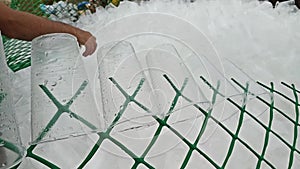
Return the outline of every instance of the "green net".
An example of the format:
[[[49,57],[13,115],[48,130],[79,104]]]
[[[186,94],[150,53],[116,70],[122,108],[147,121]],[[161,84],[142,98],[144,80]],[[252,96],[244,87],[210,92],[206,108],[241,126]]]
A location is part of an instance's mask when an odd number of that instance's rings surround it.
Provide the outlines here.
[[[279,91],[275,90],[273,83],[269,86],[258,82],[257,83],[268,91],[271,98],[267,99],[260,96],[255,96],[256,106],[264,106],[267,119],[265,122],[260,116],[255,116],[253,112],[249,111],[248,108],[251,104],[246,104],[246,102],[252,94],[249,90],[249,84],[240,84],[236,79],[231,79],[243,92],[243,99],[240,103],[233,98],[226,98],[226,104],[233,106],[237,111],[238,116],[235,129],[230,127],[225,121],[220,121],[213,115],[216,114],[213,108],[207,110],[199,104],[196,104],[191,100],[182,94],[188,82],[187,78],[182,84],[182,86],[176,86],[172,80],[166,75],[164,75],[165,80],[169,83],[175,94],[173,99],[169,108],[169,112],[173,111],[180,100],[184,100],[192,103],[192,106],[205,117],[198,132],[194,140],[187,139],[184,132],[177,130],[169,119],[173,117],[172,113],[163,118],[153,115],[152,118],[157,123],[155,131],[151,140],[147,145],[141,155],[139,155],[112,135],[115,126],[126,112],[129,104],[135,104],[146,112],[148,112],[148,108],[138,101],[136,98],[143,87],[144,79],[141,80],[132,94],[127,93],[125,89],[119,85],[116,79],[112,78],[109,79],[123,95],[125,99],[124,103],[110,126],[106,131],[97,133],[98,139],[85,156],[80,163],[77,168],[84,168],[93,158],[103,145],[106,140],[108,140],[127,154],[134,162],[130,168],[139,168],[142,164],[148,168],[158,168],[161,166],[156,166],[147,160],[148,153],[153,150],[161,138],[165,136],[162,131],[166,129],[181,141],[179,144],[187,145],[188,151],[182,155],[183,159],[180,160],[180,168],[187,168],[192,160],[192,156],[198,154],[204,158],[209,164],[210,168],[226,168],[231,161],[235,161],[234,157],[241,155],[247,155],[255,157],[256,160],[252,161],[255,168],[278,168],[276,161],[272,161],[272,155],[268,148],[270,149],[274,143],[274,139],[280,143],[280,147],[289,150],[289,154],[287,161],[283,160],[279,162],[288,168],[296,168],[295,158],[300,152],[298,146],[299,108],[298,95],[300,91],[295,88],[295,85],[291,85],[284,83],[281,84],[288,89],[294,97],[293,99]],[[60,103],[46,86],[42,85],[40,87],[49,98],[50,98],[57,108],[56,112],[38,139],[42,139],[51,129],[60,118],[66,113],[93,130],[95,126],[73,112],[69,108],[75,100],[85,89],[87,83],[85,80],[74,96],[65,104]],[[206,149],[199,143],[210,123],[214,123],[223,134],[216,135],[220,141],[229,136],[231,139],[227,144],[229,145],[226,152],[221,153],[223,157],[221,161],[217,160],[213,155],[209,155]],[[274,128],[273,120],[277,116],[281,116],[283,121],[289,122],[294,128],[292,132],[293,137],[290,142]],[[27,150],[27,158],[31,158],[44,165],[50,168],[61,168],[60,166],[38,154],[33,152],[41,145],[32,145]],[[209,83],[204,77],[200,77],[207,86],[211,89],[212,95],[211,103],[215,104],[216,98],[224,96],[218,90],[221,84],[214,85]],[[256,130],[257,127],[263,129],[264,133],[262,138],[256,138],[256,140],[247,140],[244,134],[241,136],[242,131]],[[279,102],[284,101],[294,107],[294,117],[289,117],[290,113],[286,113],[275,105],[277,98]],[[261,142],[262,147],[257,148],[254,142]],[[242,148],[245,152],[239,152],[234,150]],[[250,119],[252,127],[246,124]],[[171,161],[166,161],[166,163],[174,163]]]
[[[11,69],[16,72],[17,71],[27,67],[31,65],[30,60],[31,53],[30,55],[31,49],[31,44],[30,42],[13,39],[9,39],[4,42],[4,50],[7,58],[8,64]]]
[[[236,79],[231,79],[232,82],[242,93],[238,99],[234,98],[225,98],[223,94],[219,91],[220,86],[225,85],[220,82],[213,84],[201,76],[199,77],[206,86],[211,92],[211,98],[210,103],[213,105],[209,108],[194,102],[183,94],[190,79],[180,82],[181,86],[177,86],[166,73],[164,80],[169,84],[169,88],[173,91],[174,95],[173,99],[169,101],[170,104],[166,118],[154,115],[150,116],[153,121],[153,132],[149,142],[146,143],[143,150],[139,153],[127,142],[118,138],[114,133],[118,132],[115,127],[121,120],[126,113],[129,105],[133,104],[147,113],[149,109],[139,101],[137,98],[143,87],[145,79],[140,79],[140,83],[136,85],[136,89],[132,94],[126,91],[126,87],[119,84],[117,79],[112,78],[108,79],[114,84],[115,89],[122,93],[125,101],[118,112],[107,130],[96,134],[97,139],[94,143],[90,145],[82,155],[75,168],[87,168],[89,163],[100,159],[94,159],[100,151],[105,151],[106,141],[119,149],[127,157],[131,159],[130,168],[159,168],[163,167],[149,157],[151,152],[158,148],[158,144],[163,148],[162,140],[168,140],[168,135],[163,134],[168,131],[172,136],[178,140],[177,146],[185,147],[185,150],[176,156],[164,159],[166,163],[174,163],[178,164],[178,168],[193,168],[193,166],[200,166],[204,168],[215,168],[219,169],[230,168],[236,163],[242,163],[238,158],[244,156],[251,164],[252,168],[289,168],[297,168],[299,165],[299,158],[300,152],[298,135],[299,133],[299,100],[298,96],[300,92],[293,84],[281,83],[280,89],[275,89],[274,84],[267,85],[257,81],[258,85],[266,90],[268,94],[267,97],[253,94],[249,89],[251,86],[247,83],[243,84]],[[46,86],[40,85],[41,89],[45,94],[55,105],[56,111],[47,126],[41,133],[38,139],[41,140],[62,117],[66,114],[79,121],[84,125],[92,129],[96,128],[93,124],[78,115],[69,108],[74,101],[85,89],[88,82],[84,81],[75,94],[66,104],[58,100]],[[199,130],[194,133],[193,137],[187,139],[186,132],[176,125],[172,119],[174,110],[180,101],[189,102],[194,111],[198,112],[203,118],[199,126]],[[7,39],[4,44],[7,58],[9,66],[15,71],[23,69],[30,66],[30,43],[11,39]],[[41,168],[47,167],[53,169],[64,168],[61,163],[52,158],[45,156],[41,150],[42,145],[31,145],[27,150],[26,158],[38,163]],[[216,102],[216,98],[224,98],[224,104],[234,110],[235,120],[233,125],[230,120],[220,120],[217,116],[213,106]],[[12,1],[12,7],[19,10],[26,11],[39,15],[44,15],[38,8],[41,1],[32,1],[25,3],[25,1]],[[222,140],[215,144],[209,146],[200,142],[208,131],[209,125],[215,125],[218,133],[213,135],[214,138],[209,140]],[[287,136],[282,130],[280,126],[283,122],[289,124],[290,136]],[[257,132],[260,137],[253,138],[247,137],[249,131]],[[276,152],[281,152],[283,157],[281,161],[276,160],[273,156]],[[218,152],[218,145],[226,146],[226,151]],[[258,115],[255,111],[255,107],[259,107],[264,112]],[[277,105],[276,103],[283,103],[287,106]],[[252,102],[247,102],[250,98]],[[199,161],[204,162],[199,165]],[[71,157],[64,157],[67,159]]]

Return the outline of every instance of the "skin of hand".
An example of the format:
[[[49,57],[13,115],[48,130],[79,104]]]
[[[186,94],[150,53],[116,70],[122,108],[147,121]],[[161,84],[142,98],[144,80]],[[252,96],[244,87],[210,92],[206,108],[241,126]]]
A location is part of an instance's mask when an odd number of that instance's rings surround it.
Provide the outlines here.
[[[93,54],[97,47],[96,38],[93,36],[91,36],[86,42],[84,45],[85,47],[86,48],[84,54],[83,52],[83,56],[85,56],[85,57],[90,55]]]
[[[30,41],[36,37],[46,34],[53,33],[68,33],[74,35],[77,39],[80,45],[85,45],[86,51],[82,54],[85,56],[92,55],[90,54],[94,53],[97,47],[96,39],[91,33],[64,23],[53,21],[37,16],[33,15],[29,13],[19,11],[11,9],[4,4],[5,3],[0,2],[0,29],[3,35],[8,37],[17,39]]]
[[[96,39],[91,33],[87,32],[80,32],[78,33],[77,31],[76,35],[77,33],[77,37],[79,44],[80,44],[85,46],[85,50],[83,54],[84,57],[85,55],[85,57],[89,55],[93,54],[97,47]]]

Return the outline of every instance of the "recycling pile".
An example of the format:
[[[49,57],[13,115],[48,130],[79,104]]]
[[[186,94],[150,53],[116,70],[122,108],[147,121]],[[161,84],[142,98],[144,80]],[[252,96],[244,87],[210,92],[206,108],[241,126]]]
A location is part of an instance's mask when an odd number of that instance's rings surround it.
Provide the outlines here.
[[[41,4],[39,6],[41,10],[44,14],[48,15],[51,20],[56,20],[63,21],[67,22],[68,20],[74,22],[78,20],[81,15],[88,15],[96,12],[96,8],[100,7],[104,7],[108,5],[111,5],[118,6],[120,1],[118,0],[110,0],[106,1],[96,0],[92,0],[88,1],[83,1],[76,3],[77,2],[60,1],[51,3]]]

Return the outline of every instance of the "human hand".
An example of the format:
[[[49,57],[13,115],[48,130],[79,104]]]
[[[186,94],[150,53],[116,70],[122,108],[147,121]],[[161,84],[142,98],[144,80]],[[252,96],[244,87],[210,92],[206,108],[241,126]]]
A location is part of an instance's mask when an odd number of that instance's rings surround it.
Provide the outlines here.
[[[97,47],[96,38],[89,32],[84,31],[82,30],[78,30],[75,35],[76,35],[78,41],[80,45],[84,45],[85,46],[85,50],[83,54],[84,57],[85,55],[85,57],[90,55],[94,53]]]
[[[88,56],[94,53],[97,47],[96,38],[93,36],[92,36],[85,42],[84,47],[85,45],[85,50],[83,54],[84,57]]]

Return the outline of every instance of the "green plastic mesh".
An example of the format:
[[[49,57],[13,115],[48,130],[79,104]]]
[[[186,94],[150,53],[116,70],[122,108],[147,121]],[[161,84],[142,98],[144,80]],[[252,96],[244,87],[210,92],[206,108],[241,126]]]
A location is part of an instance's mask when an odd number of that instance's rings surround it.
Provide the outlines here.
[[[31,62],[30,59],[31,53],[31,43],[26,41],[23,41],[15,39],[9,39],[4,42],[4,49],[8,63],[9,67],[15,72],[19,70],[27,67],[30,66]]]
[[[169,112],[173,111],[180,100],[190,102],[195,109],[205,117],[203,121],[197,135],[193,141],[185,138],[183,133],[174,128],[169,121],[173,114],[172,113],[163,118],[153,115],[152,117],[156,123],[156,128],[153,136],[151,140],[145,148],[142,155],[138,155],[123,143],[116,138],[111,134],[115,126],[123,116],[129,104],[135,104],[146,112],[149,110],[135,99],[141,90],[145,79],[141,79],[133,94],[129,94],[126,90],[124,86],[120,86],[117,79],[111,78],[109,79],[124,96],[125,101],[120,110],[116,115],[110,127],[105,131],[97,133],[98,139],[85,156],[80,163],[77,168],[84,168],[92,159],[99,150],[104,141],[108,140],[120,149],[131,158],[134,162],[131,168],[138,168],[142,165],[147,168],[158,168],[146,159],[149,153],[154,148],[160,137],[164,137],[161,133],[165,129],[171,132],[179,139],[181,143],[187,146],[188,150],[183,156],[180,168],[188,168],[192,156],[196,154],[205,159],[212,168],[222,169],[227,168],[228,164],[240,152],[236,152],[237,147],[242,147],[252,156],[256,159],[254,163],[255,168],[278,168],[275,163],[268,158],[273,155],[268,153],[268,147],[272,146],[269,140],[277,139],[281,146],[289,151],[289,156],[286,161],[282,160],[287,168],[298,168],[295,164],[296,158],[300,154],[298,133],[299,123],[299,100],[298,96],[300,92],[293,84],[282,83],[281,85],[285,88],[285,92],[277,91],[272,82],[269,86],[259,82],[256,82],[269,93],[270,98],[267,99],[260,96],[255,96],[256,105],[250,105],[246,104],[246,99],[253,94],[249,90],[249,84],[242,84],[237,80],[231,79],[234,84],[243,92],[243,99],[239,102],[231,98],[225,98],[226,104],[233,106],[236,110],[238,115],[236,128],[228,127],[225,121],[220,121],[214,115],[214,108],[208,110],[195,103],[191,100],[182,94],[188,81],[181,82],[183,86],[176,86],[167,75],[163,76],[174,92],[174,98],[170,102]],[[209,123],[213,123],[231,140],[227,150],[223,155],[223,161],[216,160],[214,156],[208,153],[204,147],[199,146],[199,142],[206,130]],[[47,87],[42,84],[40,87],[56,106],[57,112],[53,114],[53,118],[48,124],[44,131],[41,132],[39,139],[42,139],[60,118],[64,114],[69,114],[77,120],[88,127],[94,129],[94,125],[84,119],[69,109],[73,102],[85,88],[88,82],[84,81],[72,99],[65,104],[59,102]],[[5,40],[5,51],[10,68],[15,71],[23,69],[30,66],[30,42],[19,41],[14,39]],[[243,125],[249,120],[253,121],[252,126],[264,129],[264,138],[260,138],[262,147],[258,150],[251,141],[245,139],[239,134],[244,130],[251,130],[251,128],[243,129]],[[25,1],[19,0],[12,1],[12,7],[18,10],[31,12],[37,15],[43,15],[37,6],[42,2],[38,0],[29,0]],[[27,150],[27,157],[43,165],[53,169],[61,168],[58,164],[49,160],[42,155],[34,152],[40,145],[32,145]],[[294,127],[291,132],[293,137],[289,140],[277,130],[273,128],[273,121],[275,116],[280,116],[282,120]],[[224,97],[218,90],[221,84],[212,84],[203,77],[199,77],[211,90],[213,96],[211,102],[213,105],[217,97]],[[264,113],[268,120],[263,120],[258,116],[252,114],[250,106],[256,106],[259,105],[265,109]],[[284,102],[294,109],[292,113],[281,107],[275,105],[279,102]],[[14,150],[13,145],[7,144],[11,149]],[[223,140],[222,136],[218,136],[220,140]],[[172,161],[167,162],[172,163]]]
[[[260,86],[266,89],[270,94],[270,101],[260,96],[255,96],[256,104],[264,105],[266,109],[265,114],[268,114],[268,121],[263,121],[259,116],[255,116],[247,107],[246,100],[253,94],[249,90],[249,84],[240,84],[237,80],[232,79],[233,83],[244,92],[242,103],[231,98],[227,98],[224,102],[236,108],[238,115],[236,129],[230,129],[224,121],[220,121],[213,115],[215,113],[213,108],[207,110],[200,105],[202,104],[197,104],[182,94],[188,82],[187,78],[182,84],[182,86],[176,86],[167,75],[164,75],[165,80],[169,83],[175,94],[173,99],[169,108],[169,112],[173,111],[180,100],[184,100],[192,103],[193,107],[197,109],[204,118],[195,140],[189,140],[184,137],[184,133],[175,129],[168,121],[172,116],[172,113],[163,118],[153,115],[152,118],[157,122],[157,127],[152,139],[148,144],[141,156],[138,155],[111,134],[115,126],[122,117],[129,104],[135,104],[146,112],[148,112],[148,108],[138,101],[136,98],[143,87],[144,79],[141,79],[133,94],[126,93],[126,89],[119,85],[116,79],[112,78],[109,79],[123,95],[125,99],[124,103],[110,126],[106,131],[98,133],[98,140],[77,168],[84,168],[99,150],[104,141],[108,140],[118,147],[135,161],[131,168],[137,168],[141,165],[151,168],[158,168],[146,160],[149,152],[154,148],[160,137],[165,137],[161,134],[163,129],[168,130],[181,140],[181,144],[185,144],[188,148],[188,152],[185,154],[180,168],[186,168],[191,160],[192,154],[198,154],[204,158],[214,168],[221,169],[226,168],[230,160],[234,160],[232,156],[237,153],[235,150],[238,145],[243,147],[250,154],[256,157],[255,168],[279,168],[267,158],[272,154],[268,154],[268,147],[273,146],[269,143],[271,139],[277,139],[285,148],[289,150],[289,156],[288,161],[284,161],[280,162],[286,164],[286,168],[295,168],[295,156],[300,154],[299,147],[297,149],[299,120],[299,104],[298,95],[300,91],[292,84],[281,83],[295,98],[291,98],[275,89],[272,82],[270,86],[257,82]],[[223,161],[221,163],[214,159],[214,157],[206,153],[203,147],[199,146],[199,142],[206,130],[209,122],[216,124],[218,129],[230,136],[231,140],[227,151],[224,155]],[[85,89],[88,82],[84,81],[81,86],[72,98],[65,104],[60,103],[46,86],[40,85],[41,90],[50,98],[57,108],[56,112],[38,139],[42,139],[51,129],[63,114],[68,114],[91,129],[95,129],[95,126],[76,114],[76,112],[72,112],[69,108],[75,100]],[[239,135],[247,120],[253,121],[253,128],[260,127],[265,130],[263,138],[256,138],[263,142],[260,152],[254,147],[252,142],[247,141]],[[291,142],[287,141],[285,137],[281,136],[279,132],[272,128],[274,116],[281,116],[287,122],[294,126],[294,130],[289,132],[295,133]],[[61,168],[57,164],[49,161],[33,151],[41,145],[32,145],[27,150],[27,154],[26,158],[30,158],[52,169]],[[211,89],[212,95],[211,103],[214,104],[216,99],[223,96],[218,90],[222,84],[218,82],[216,86],[208,82],[204,77],[200,77],[207,86]],[[288,103],[294,107],[294,118],[291,117],[280,108],[276,107],[276,99]],[[246,129],[251,131],[251,128]]]

